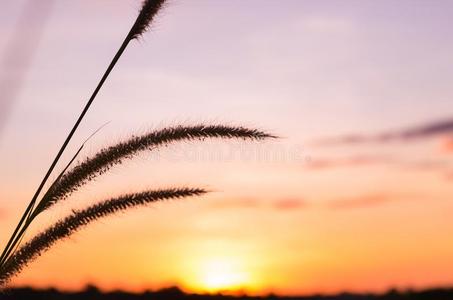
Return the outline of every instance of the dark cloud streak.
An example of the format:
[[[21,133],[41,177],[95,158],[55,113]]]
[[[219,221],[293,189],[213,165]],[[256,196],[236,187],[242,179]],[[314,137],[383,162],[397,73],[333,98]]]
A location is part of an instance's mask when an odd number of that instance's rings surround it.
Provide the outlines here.
[[[322,139],[314,143],[321,146],[345,145],[367,143],[384,143],[398,141],[402,142],[405,141],[410,141],[424,139],[444,135],[453,134],[453,118],[436,121],[404,129],[379,133],[374,135],[368,135],[354,134],[346,135],[330,138]]]

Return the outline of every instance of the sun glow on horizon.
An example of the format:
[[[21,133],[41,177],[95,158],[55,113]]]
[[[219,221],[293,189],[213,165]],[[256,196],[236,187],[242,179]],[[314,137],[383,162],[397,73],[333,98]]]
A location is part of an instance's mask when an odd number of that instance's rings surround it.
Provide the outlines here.
[[[197,265],[194,280],[190,285],[192,290],[211,293],[223,292],[232,293],[245,290],[251,286],[251,278],[249,273],[244,268],[240,261],[235,257],[211,257],[201,260]]]

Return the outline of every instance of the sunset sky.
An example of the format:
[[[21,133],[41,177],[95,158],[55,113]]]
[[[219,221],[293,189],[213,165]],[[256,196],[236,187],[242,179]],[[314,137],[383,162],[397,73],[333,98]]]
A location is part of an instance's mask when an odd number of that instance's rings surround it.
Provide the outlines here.
[[[137,291],[177,285],[190,292],[244,291],[251,294],[277,293],[286,295],[351,291],[382,291],[392,288],[421,288],[453,285],[453,84],[453,1],[445,0],[356,0],[334,1],[298,0],[171,0],[142,39],[132,42],[109,78],[75,136],[63,160],[68,161],[83,141],[103,124],[110,122],[88,142],[81,157],[91,156],[103,147],[130,136],[168,125],[203,123],[242,125],[265,130],[282,137],[274,142],[208,141],[176,144],[156,153],[145,153],[89,184],[65,202],[40,217],[28,237],[74,209],[119,194],[151,188],[186,186],[206,188],[213,191],[206,196],[162,203],[131,211],[98,222],[43,255],[15,280],[13,284],[76,290],[91,282],[105,290],[122,289]],[[0,225],[0,243],[4,244],[86,101],[134,21],[141,2],[137,0],[43,0],[26,19],[20,17],[33,0],[0,1],[0,79],[4,82],[19,77],[24,78],[14,102],[7,104],[5,88],[0,93]],[[30,49],[28,68],[24,65],[23,52],[16,49]],[[47,16],[45,23],[39,20],[39,16]]]

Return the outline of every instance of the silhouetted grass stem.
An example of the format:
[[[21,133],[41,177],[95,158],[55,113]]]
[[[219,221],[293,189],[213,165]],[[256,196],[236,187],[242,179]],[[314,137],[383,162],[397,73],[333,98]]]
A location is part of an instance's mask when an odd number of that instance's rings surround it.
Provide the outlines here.
[[[82,210],[75,211],[67,217],[59,221],[34,237],[18,249],[5,263],[0,270],[0,287],[6,284],[11,278],[19,273],[26,266],[57,242],[68,237],[78,231],[82,228],[97,220],[134,207],[141,206],[160,200],[181,198],[185,197],[202,195],[207,192],[205,190],[196,188],[174,188],[170,189],[165,189],[135,193],[125,195],[100,202]]]
[[[101,150],[94,156],[83,161],[70,170],[51,186],[38,205],[34,213],[36,215],[49,208],[59,201],[66,199],[75,191],[88,182],[93,180],[98,176],[105,173],[112,167],[122,163],[124,159],[129,159],[141,152],[147,150],[152,150],[156,148],[173,142],[197,140],[208,138],[235,138],[257,140],[273,137],[272,135],[258,130],[235,126],[215,125],[205,125],[201,124],[192,126],[182,126],[168,127],[161,130],[155,131],[139,136],[135,136],[117,144]]]
[[[33,213],[34,206],[42,190],[74,134],[107,78],[126,48],[130,41],[143,33],[149,26],[154,17],[162,6],[165,0],[145,0],[141,10],[133,26],[118,50],[95,89],[65,140],[41,182],[20,220],[2,253],[0,257],[0,267],[11,253],[21,238],[22,234],[17,234],[25,232],[30,223],[25,221],[35,216]]]

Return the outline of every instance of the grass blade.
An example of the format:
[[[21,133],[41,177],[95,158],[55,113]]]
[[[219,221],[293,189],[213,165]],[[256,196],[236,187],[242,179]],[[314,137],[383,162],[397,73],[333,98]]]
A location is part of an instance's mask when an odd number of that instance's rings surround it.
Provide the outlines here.
[[[103,149],[94,156],[80,163],[70,170],[57,181],[47,192],[35,210],[36,215],[51,207],[58,202],[67,198],[74,192],[87,183],[95,179],[96,177],[105,173],[114,166],[122,163],[124,159],[130,159],[142,151],[155,149],[173,142],[199,140],[207,138],[234,138],[260,140],[275,137],[267,133],[258,130],[235,126],[215,125],[205,125],[201,124],[193,126],[182,126],[170,127],[148,133],[141,136],[135,136],[125,141],[110,147]]]
[[[37,235],[18,249],[5,263],[0,270],[0,287],[5,285],[14,276],[18,274],[31,262],[43,253],[51,248],[57,242],[70,236],[91,223],[114,214],[118,212],[130,209],[134,207],[143,206],[153,202],[169,199],[174,199],[192,196],[198,196],[207,192],[203,189],[191,188],[173,188],[129,194],[107,200],[93,205],[83,210],[75,211],[67,217],[57,222],[44,231]]]
[[[165,0],[145,0],[141,10],[134,24],[123,42],[109,65],[85,106],[62,145],[41,182],[38,187],[9,240],[0,257],[0,266],[3,264],[17,244],[21,239],[21,235],[25,232],[30,223],[29,218],[36,202],[43,188],[77,129],[86,114],[101,88],[131,40],[142,34],[149,26],[154,17],[162,6]]]

